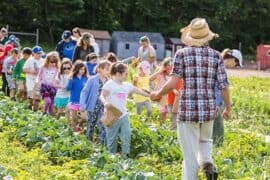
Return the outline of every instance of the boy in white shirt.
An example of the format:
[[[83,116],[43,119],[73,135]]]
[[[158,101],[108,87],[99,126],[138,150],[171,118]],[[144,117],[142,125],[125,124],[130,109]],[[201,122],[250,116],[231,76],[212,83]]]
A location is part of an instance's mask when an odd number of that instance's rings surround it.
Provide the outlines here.
[[[38,110],[39,102],[41,98],[40,95],[40,89],[38,85],[36,84],[36,80],[40,67],[44,64],[44,60],[41,57],[43,51],[41,47],[39,46],[34,46],[32,49],[32,57],[28,58],[30,59],[26,61],[24,65],[23,70],[26,74],[26,84],[27,94],[29,101],[29,108],[32,109],[32,107],[34,111]]]

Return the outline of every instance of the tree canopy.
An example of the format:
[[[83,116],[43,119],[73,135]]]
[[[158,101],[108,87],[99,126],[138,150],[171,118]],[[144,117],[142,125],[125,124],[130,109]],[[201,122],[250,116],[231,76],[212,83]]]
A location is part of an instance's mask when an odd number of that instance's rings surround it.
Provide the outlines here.
[[[0,5],[1,9],[0,14],[0,26],[8,24],[12,27],[12,30],[28,32],[32,32],[39,27],[41,34],[41,39],[44,41],[56,42],[59,38],[64,29],[70,29],[76,26],[84,28],[107,30],[111,32],[115,30],[140,31],[160,32],[166,37],[180,37],[179,29],[187,25],[195,17],[202,17],[206,18],[212,30],[220,35],[220,38],[212,43],[212,46],[220,50],[227,47],[237,48],[239,43],[242,42],[243,52],[253,53],[259,43],[270,43],[270,33],[268,32],[270,28],[270,0],[199,0],[135,0],[74,0],[70,1],[58,0],[1,0]]]

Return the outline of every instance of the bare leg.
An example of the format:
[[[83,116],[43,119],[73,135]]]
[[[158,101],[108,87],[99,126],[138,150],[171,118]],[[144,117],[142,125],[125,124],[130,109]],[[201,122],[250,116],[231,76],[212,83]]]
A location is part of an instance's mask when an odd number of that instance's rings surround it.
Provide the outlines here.
[[[77,123],[77,119],[76,121],[77,117],[77,112],[73,110],[69,110],[71,111],[71,123],[72,127],[74,130],[75,131],[76,131]]]
[[[62,108],[58,108],[57,111],[57,115],[56,116],[58,120],[61,116],[63,112],[63,109]]]
[[[167,112],[164,112],[160,113],[160,126],[161,126],[165,123]]]
[[[31,98],[28,99],[29,103],[29,109],[33,110],[33,99]]]
[[[33,110],[36,111],[39,109],[39,104],[40,100],[38,99],[33,99]]]

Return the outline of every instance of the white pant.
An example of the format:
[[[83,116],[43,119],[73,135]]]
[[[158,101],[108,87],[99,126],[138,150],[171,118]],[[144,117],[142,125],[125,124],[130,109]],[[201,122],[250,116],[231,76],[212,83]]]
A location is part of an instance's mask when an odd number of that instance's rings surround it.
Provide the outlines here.
[[[213,125],[213,121],[208,121],[204,123],[188,122],[179,121],[177,125],[178,140],[181,146],[182,151],[183,155],[182,170],[182,180],[196,180],[198,176],[198,171],[200,166],[207,162],[213,163],[212,156],[212,139]]]

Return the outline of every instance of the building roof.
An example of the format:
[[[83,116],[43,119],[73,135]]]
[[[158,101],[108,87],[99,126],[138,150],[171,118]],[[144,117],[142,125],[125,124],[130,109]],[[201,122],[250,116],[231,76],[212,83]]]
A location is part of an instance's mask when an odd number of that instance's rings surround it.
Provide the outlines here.
[[[151,42],[156,43],[160,43],[164,44],[165,42],[165,41],[161,33],[149,32],[136,32],[118,31],[114,31],[111,37],[117,41],[132,42],[139,42],[140,37],[144,36],[148,36]]]
[[[111,38],[111,37],[108,31],[102,30],[92,30],[88,29],[80,28],[81,33],[86,32],[93,34],[95,39],[103,39],[110,40]]]
[[[179,44],[179,45],[183,44],[180,38],[168,38],[166,41],[166,43],[175,44]]]

